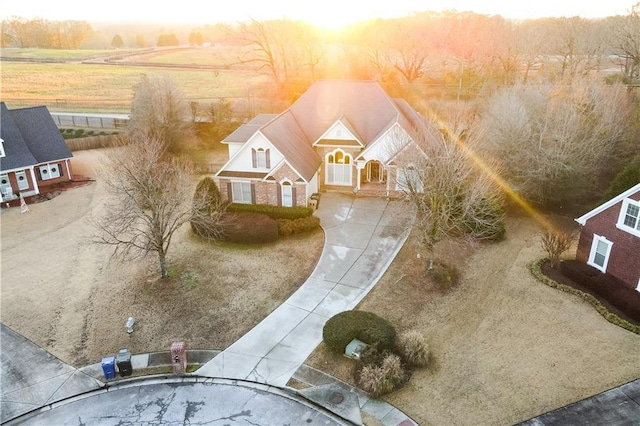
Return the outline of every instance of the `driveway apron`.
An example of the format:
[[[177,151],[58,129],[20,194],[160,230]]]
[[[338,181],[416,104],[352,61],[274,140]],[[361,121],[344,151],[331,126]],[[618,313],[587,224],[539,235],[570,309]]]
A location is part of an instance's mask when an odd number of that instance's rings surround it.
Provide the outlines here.
[[[325,243],[322,254],[316,267],[308,279],[293,295],[250,331],[198,370],[196,374],[204,376],[248,380],[276,386],[285,386],[291,377],[322,340],[322,329],[326,321],[337,313],[354,308],[368,293],[381,277],[408,237],[412,216],[409,204],[401,201],[391,201],[381,198],[366,198],[334,193],[324,193],[316,213],[325,232]]]

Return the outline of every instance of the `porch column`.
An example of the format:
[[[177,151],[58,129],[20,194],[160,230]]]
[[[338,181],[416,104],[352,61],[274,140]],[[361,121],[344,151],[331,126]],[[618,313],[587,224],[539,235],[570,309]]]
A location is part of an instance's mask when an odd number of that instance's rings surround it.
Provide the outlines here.
[[[363,170],[366,164],[366,160],[358,160],[356,161],[357,181],[356,190],[359,190],[361,186],[361,170]]]
[[[70,165],[70,161],[71,160],[67,159],[65,161],[66,171],[67,169],[67,175],[70,181],[71,179],[72,181],[72,177]]]
[[[36,195],[40,193],[39,188],[34,170],[34,166],[30,166],[29,169],[34,188],[35,194],[33,195]]]

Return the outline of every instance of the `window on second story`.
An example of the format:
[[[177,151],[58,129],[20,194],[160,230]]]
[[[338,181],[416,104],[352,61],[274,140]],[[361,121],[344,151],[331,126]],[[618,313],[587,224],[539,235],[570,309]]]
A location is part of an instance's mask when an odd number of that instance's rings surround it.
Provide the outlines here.
[[[266,169],[270,168],[270,154],[269,149],[258,148],[256,149],[252,149],[252,164],[253,168],[257,168]]]
[[[619,228],[635,235],[640,236],[640,201],[636,201],[631,199],[624,199],[617,225]]]

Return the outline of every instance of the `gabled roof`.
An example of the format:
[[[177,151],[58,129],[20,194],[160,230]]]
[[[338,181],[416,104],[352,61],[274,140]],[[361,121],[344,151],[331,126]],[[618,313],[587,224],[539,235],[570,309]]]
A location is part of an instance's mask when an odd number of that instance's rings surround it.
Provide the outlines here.
[[[5,157],[0,160],[2,170],[10,170],[69,158],[73,157],[50,114],[46,106],[8,110],[3,102],[1,106],[2,120],[0,127],[1,136],[4,141]]]
[[[266,124],[274,118],[277,117],[277,114],[259,114],[251,120],[237,128],[237,129],[222,140],[221,143],[242,143],[247,142],[249,138],[255,134],[262,126]]]
[[[362,143],[366,146],[375,140],[377,136],[387,127],[398,119],[400,112],[393,101],[384,91],[378,83],[374,81],[340,80],[320,80],[315,83],[290,107],[290,111],[297,121],[309,141],[316,141],[332,125],[339,119],[344,123],[348,123],[354,134],[361,138]]]
[[[36,164],[37,162],[23,138],[19,128],[18,128],[4,102],[0,103],[1,112],[0,121],[0,136],[4,142],[5,157],[0,158],[0,170],[4,171],[26,167]]]
[[[321,164],[321,159],[312,147],[310,142],[306,137],[290,110],[287,110],[263,127],[260,131],[280,152],[296,172],[307,181],[310,181]]]
[[[640,182],[638,184],[624,192],[604,203],[595,208],[582,216],[574,220],[584,226],[587,220],[595,216],[616,204],[617,203],[638,192],[640,192]]]
[[[397,123],[413,137],[417,136],[425,124],[414,109],[402,100],[395,100],[388,96],[376,81],[341,80],[321,80],[314,83],[297,101],[280,115],[261,114],[239,128],[224,139],[222,143],[245,143],[258,132],[262,133],[283,155],[300,176],[309,182],[323,161],[312,147],[338,120],[357,138],[365,149],[375,142]]]

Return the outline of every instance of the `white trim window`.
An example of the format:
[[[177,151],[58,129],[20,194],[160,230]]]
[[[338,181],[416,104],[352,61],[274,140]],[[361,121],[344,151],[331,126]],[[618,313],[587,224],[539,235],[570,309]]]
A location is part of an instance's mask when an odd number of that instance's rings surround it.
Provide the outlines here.
[[[252,167],[260,169],[270,169],[270,150],[259,147],[261,148],[252,149]]]
[[[47,180],[57,178],[61,176],[60,164],[55,163],[53,164],[47,164],[39,167],[40,176],[42,180]]]
[[[283,181],[281,184],[281,202],[282,206],[289,207],[293,207],[293,184],[289,181]]]
[[[340,149],[334,151],[327,154],[325,158],[326,169],[325,178],[325,183],[335,185],[348,186],[352,186],[352,160],[351,156]]]
[[[618,228],[625,231],[640,237],[640,201],[636,201],[628,198],[623,201],[618,220],[617,225]]]
[[[13,189],[10,182],[9,177],[7,174],[3,174],[1,175],[0,176],[0,191],[3,197],[7,198],[11,198],[13,195]]]
[[[29,189],[29,184],[25,170],[21,170],[23,171],[16,171],[15,174],[18,186],[19,191],[25,191]]]
[[[0,158],[7,156],[5,154],[4,145],[4,141],[1,137],[0,140]]]
[[[404,192],[408,194],[421,193],[424,191],[424,186],[419,172],[413,164],[410,164],[404,168],[398,168],[397,177],[396,189]]]
[[[587,264],[594,267],[604,273],[606,271],[613,242],[606,239],[606,237],[594,234],[591,248]]]
[[[236,182],[231,182],[232,190],[232,202],[237,203],[252,204],[252,195],[251,182],[234,181]]]

